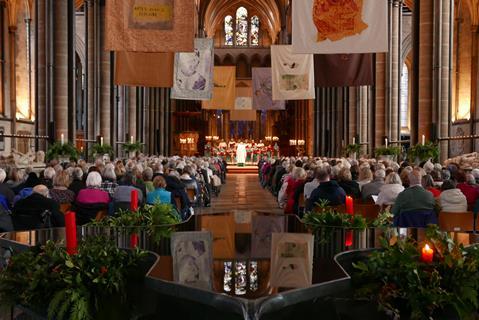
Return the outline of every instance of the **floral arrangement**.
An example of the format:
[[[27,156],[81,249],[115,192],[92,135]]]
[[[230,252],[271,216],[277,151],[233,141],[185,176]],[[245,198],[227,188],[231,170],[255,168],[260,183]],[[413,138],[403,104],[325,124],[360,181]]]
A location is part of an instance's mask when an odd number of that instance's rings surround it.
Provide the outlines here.
[[[124,143],[122,146],[122,147],[125,152],[132,153],[137,152],[141,152],[143,148],[143,144],[139,141],[138,142]]]
[[[58,159],[60,157],[69,157],[69,159],[73,160],[77,160],[78,158],[78,152],[76,148],[70,143],[66,143],[56,142],[53,145],[49,146],[46,156],[47,161],[50,161],[54,159]]]
[[[97,156],[101,156],[105,154],[108,154],[112,159],[114,156],[114,151],[112,146],[108,144],[94,144],[91,149],[91,154],[93,157]]]

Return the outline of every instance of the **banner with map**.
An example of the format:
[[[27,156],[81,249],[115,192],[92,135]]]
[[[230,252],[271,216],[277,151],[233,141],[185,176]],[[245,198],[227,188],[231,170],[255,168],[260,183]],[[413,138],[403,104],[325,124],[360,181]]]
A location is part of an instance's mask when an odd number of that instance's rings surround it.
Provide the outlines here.
[[[293,2],[293,32],[292,36],[293,52],[298,53],[317,53],[324,54],[347,53],[361,53],[384,52],[388,51],[388,0],[302,0]]]
[[[106,0],[105,21],[105,50],[116,51],[161,52],[193,52],[194,48],[195,20],[195,1],[186,0]]]
[[[236,83],[236,89],[235,110],[252,110],[252,93],[251,80],[237,80]]]
[[[173,85],[171,92],[171,99],[194,100],[209,100],[212,98],[213,84],[213,66],[214,62],[213,49],[213,39],[205,39],[195,39],[195,50],[191,53],[176,53],[175,58],[175,63]]]
[[[236,85],[236,66],[215,66],[213,70],[213,81],[214,85],[213,90],[212,99],[208,101],[202,101],[202,109],[217,109],[230,110],[234,109],[236,95],[235,91]]]
[[[253,108],[257,110],[285,110],[285,101],[281,100],[279,101],[273,100],[272,95],[272,72],[271,68],[252,68],[253,97],[252,100],[253,104]]]
[[[271,45],[272,76],[272,86],[273,100],[296,100],[315,99],[314,76],[314,60],[312,54],[293,54],[291,45]]]

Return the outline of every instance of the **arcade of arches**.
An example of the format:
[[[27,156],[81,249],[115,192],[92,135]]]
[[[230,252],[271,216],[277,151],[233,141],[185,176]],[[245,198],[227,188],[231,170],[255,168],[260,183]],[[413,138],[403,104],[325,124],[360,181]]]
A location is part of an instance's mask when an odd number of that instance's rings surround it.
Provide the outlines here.
[[[79,147],[88,148],[89,143],[100,136],[121,155],[120,143],[131,137],[145,143],[147,154],[174,154],[179,152],[178,134],[191,131],[199,137],[196,148],[201,153],[205,143],[205,136],[217,136],[221,139],[263,139],[267,136],[278,136],[282,154],[296,154],[298,150],[288,145],[291,139],[307,141],[303,152],[310,155],[339,156],[343,147],[355,138],[363,144],[364,151],[370,153],[387,138],[393,142],[415,143],[424,135],[429,140],[440,141],[441,159],[479,150],[479,140],[472,137],[479,134],[478,85],[479,67],[479,0],[389,0],[389,52],[374,54],[374,85],[361,87],[316,88],[316,100],[288,101],[284,111],[257,111],[256,121],[230,121],[230,111],[202,110],[200,102],[169,99],[169,90],[161,88],[114,86],[114,53],[103,51],[105,0],[2,0],[0,6],[0,132],[4,133],[0,150],[7,155],[13,148],[25,153],[30,149],[44,150],[50,142],[64,136]],[[197,37],[213,37],[215,66],[235,65],[238,80],[250,80],[252,67],[271,66],[270,45],[291,43],[291,0],[195,0],[197,12]],[[461,136],[472,136],[466,139],[448,139]],[[28,140],[19,135],[37,136]]]

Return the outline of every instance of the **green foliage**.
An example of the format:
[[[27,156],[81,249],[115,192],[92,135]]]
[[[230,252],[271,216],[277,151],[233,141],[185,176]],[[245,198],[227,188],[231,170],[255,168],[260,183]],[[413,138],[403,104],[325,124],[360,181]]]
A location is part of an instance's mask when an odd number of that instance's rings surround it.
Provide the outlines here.
[[[317,205],[316,211],[306,213],[303,219],[303,223],[315,231],[318,229],[326,227],[349,228],[364,230],[367,228],[367,222],[365,218],[359,215],[351,215],[343,213],[337,212],[334,207],[329,207],[327,201],[321,200]]]
[[[143,148],[143,144],[142,143],[138,141],[139,142],[129,143],[124,143],[122,146],[122,147],[124,151],[130,153],[139,151],[141,152]]]
[[[91,154],[93,157],[97,156],[101,156],[105,154],[108,154],[112,159],[114,156],[114,151],[112,146],[108,144],[102,144],[104,145],[98,144],[94,144],[91,148],[90,150]]]
[[[442,232],[435,226],[427,229],[425,243],[416,243],[412,238],[400,239],[394,244],[382,239],[382,250],[373,252],[367,261],[353,264],[357,271],[353,276],[353,283],[356,297],[378,303],[380,309],[394,313],[398,317],[409,319],[435,319],[438,313],[446,308],[455,310],[461,319],[472,319],[479,306],[478,301],[479,279],[479,248],[473,247],[465,250],[463,246],[454,242],[447,233]],[[421,250],[426,242],[434,249],[434,260],[431,265],[420,261]]]
[[[49,161],[60,158],[61,157],[69,157],[70,160],[72,160],[76,161],[78,158],[78,152],[74,146],[70,143],[67,143],[61,144],[61,142],[55,142],[53,145],[49,146],[48,150],[46,154],[46,160]]]
[[[374,228],[386,228],[393,227],[393,218],[394,218],[393,214],[389,211],[385,210],[385,211],[380,212],[376,218],[371,222],[370,226]]]
[[[350,144],[346,146],[344,151],[346,155],[351,155],[355,153],[358,155],[359,155],[361,149],[361,145],[359,144]]]
[[[182,221],[176,209],[170,204],[157,203],[154,205],[147,205],[139,209],[138,211],[122,210],[115,216],[110,216],[100,221],[94,221],[89,224],[89,226],[94,226],[118,228],[129,228],[130,233],[136,233],[142,230],[145,230],[154,238],[155,242],[159,242],[163,238],[169,238],[174,230],[174,225],[181,223]]]
[[[37,246],[12,256],[8,266],[0,274],[0,294],[2,298],[1,303],[10,306],[20,304],[28,307],[39,313],[43,313],[48,305],[47,315],[49,319],[62,319],[81,320],[94,319],[96,314],[110,302],[112,296],[120,296],[120,302],[126,302],[126,287],[132,274],[145,256],[144,252],[137,250],[130,252],[119,249],[112,240],[102,237],[91,237],[79,243],[78,254],[70,256],[62,245],[51,241],[47,242],[45,246]]]
[[[402,151],[401,147],[390,146],[386,147],[385,146],[383,147],[378,147],[375,149],[375,153],[376,157],[382,156],[385,155],[398,156],[400,155]]]
[[[426,161],[430,159],[433,161],[437,161],[439,158],[439,149],[438,145],[431,142],[429,142],[424,145],[420,144],[417,144],[409,149],[409,157],[410,161],[415,161],[416,158],[420,160],[421,161]]]

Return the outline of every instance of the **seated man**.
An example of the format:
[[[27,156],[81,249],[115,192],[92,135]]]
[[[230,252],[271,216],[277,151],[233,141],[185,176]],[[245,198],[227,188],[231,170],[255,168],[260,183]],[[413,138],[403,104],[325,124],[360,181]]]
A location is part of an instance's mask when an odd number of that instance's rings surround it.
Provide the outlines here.
[[[422,177],[421,170],[415,169],[408,175],[409,181],[409,187],[399,194],[392,208],[392,212],[395,217],[400,215],[401,213],[414,212],[430,212],[434,211],[436,202],[433,195],[428,191],[424,189],[421,183]]]
[[[344,190],[340,187],[336,181],[331,181],[329,171],[326,167],[321,167],[323,168],[318,169],[316,177],[319,182],[319,186],[312,192],[310,197],[306,203],[306,211],[310,211],[314,209],[315,205],[321,201],[319,200],[327,200],[329,205],[335,206],[336,205],[340,205],[345,203],[346,194]]]
[[[374,180],[371,182],[364,185],[363,186],[361,192],[363,202],[370,200],[372,195],[379,195],[381,187],[384,185],[385,173],[384,169],[379,169],[374,172]]]
[[[45,185],[38,185],[34,187],[31,195],[18,201],[15,205],[12,212],[12,218],[15,230],[27,230],[50,227],[47,222],[48,218],[47,216],[50,215],[51,227],[64,227],[64,216],[60,211],[59,204],[53,200],[48,198],[49,190]]]

